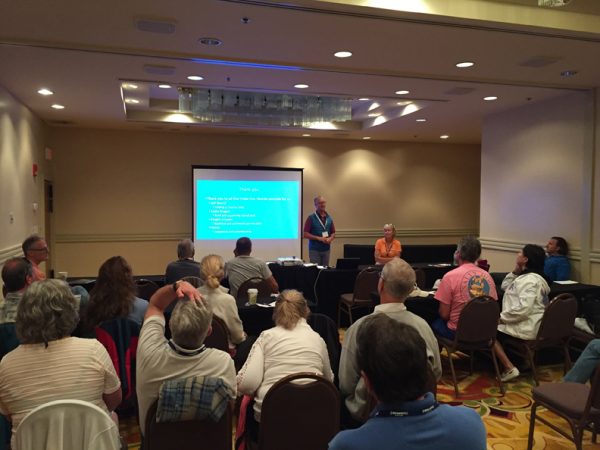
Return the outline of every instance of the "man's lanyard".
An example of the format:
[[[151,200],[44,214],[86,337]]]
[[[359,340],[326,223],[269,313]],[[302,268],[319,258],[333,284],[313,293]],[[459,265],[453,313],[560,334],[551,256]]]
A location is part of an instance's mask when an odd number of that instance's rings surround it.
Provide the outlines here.
[[[172,340],[168,340],[168,344],[171,348],[174,351],[178,354],[182,356],[195,356],[201,353],[206,349],[206,345],[202,345],[200,348],[193,350],[189,350],[183,349],[175,344]]]
[[[423,408],[417,407],[403,409],[397,410],[384,410],[386,409],[379,410],[372,415],[372,417],[396,417],[417,416],[426,414],[432,411],[439,406],[439,402],[435,402]]]
[[[318,220],[322,227],[324,231],[327,231],[326,225],[327,223],[327,215],[325,215],[325,222],[322,221],[319,215],[315,212],[314,214],[315,216]]]

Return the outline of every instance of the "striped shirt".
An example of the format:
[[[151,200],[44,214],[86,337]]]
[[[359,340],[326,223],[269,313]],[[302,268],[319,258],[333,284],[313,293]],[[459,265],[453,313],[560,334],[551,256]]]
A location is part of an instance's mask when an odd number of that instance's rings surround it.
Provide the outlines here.
[[[27,413],[36,407],[54,400],[75,399],[90,402],[109,413],[101,395],[115,393],[120,387],[120,382],[109,356],[104,347],[97,340],[69,337],[50,342],[47,349],[43,344],[33,344],[21,345],[4,357],[0,362],[0,413],[11,416],[13,431]]]

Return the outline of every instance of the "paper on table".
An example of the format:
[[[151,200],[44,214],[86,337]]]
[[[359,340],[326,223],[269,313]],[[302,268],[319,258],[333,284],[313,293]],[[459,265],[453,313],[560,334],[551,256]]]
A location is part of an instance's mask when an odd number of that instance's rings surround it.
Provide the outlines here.
[[[275,303],[277,302],[272,302],[267,304],[257,303],[256,305],[260,307],[267,308],[271,308],[275,307]]]
[[[562,281],[555,281],[555,283],[564,285],[577,284],[579,283],[577,281],[569,280],[564,280]]]

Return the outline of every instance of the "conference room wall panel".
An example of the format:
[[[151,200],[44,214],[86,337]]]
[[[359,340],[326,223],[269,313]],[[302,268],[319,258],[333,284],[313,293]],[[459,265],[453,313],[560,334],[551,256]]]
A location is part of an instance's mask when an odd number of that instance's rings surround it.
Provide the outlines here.
[[[44,179],[52,180],[52,167],[45,159],[44,153],[46,134],[44,124],[6,90],[0,85],[0,267],[9,257],[21,255],[21,244],[24,238],[34,232],[44,234]],[[38,168],[37,176],[33,176],[33,164],[37,164]],[[37,203],[37,212],[33,207]]]
[[[564,236],[572,248],[573,279],[600,282],[596,274],[592,274],[589,260],[592,217],[598,213],[590,199],[593,189],[597,189],[597,175],[589,163],[596,150],[591,131],[595,126],[593,95],[589,92],[576,92],[555,99],[514,109],[488,117],[484,122],[482,130],[481,205],[480,233],[485,251],[492,257],[493,270],[508,271],[514,267],[516,252],[525,243],[545,244],[552,235]]]
[[[393,222],[405,243],[453,243],[466,233],[477,233],[479,226],[480,148],[474,145],[429,144],[321,139],[290,138],[170,132],[50,128],[48,145],[54,150],[56,208],[53,246],[56,270],[69,272],[69,276],[89,276],[95,274],[102,261],[113,254],[121,254],[131,261],[137,274],[161,274],[167,262],[175,258],[175,246],[178,239],[191,235],[191,165],[245,165],[304,168],[304,217],[313,210],[312,196],[322,193],[328,200],[328,209],[334,218],[339,235],[333,246],[332,262],[343,254],[343,243],[374,243],[384,223]],[[304,243],[304,257],[308,253]]]

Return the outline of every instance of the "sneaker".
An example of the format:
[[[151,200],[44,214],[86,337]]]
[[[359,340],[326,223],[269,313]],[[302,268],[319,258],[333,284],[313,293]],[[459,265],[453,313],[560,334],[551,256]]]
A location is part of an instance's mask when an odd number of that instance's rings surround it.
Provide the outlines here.
[[[501,376],[501,380],[502,382],[506,382],[516,378],[520,375],[520,373],[517,367],[513,367],[513,368],[504,372]]]

